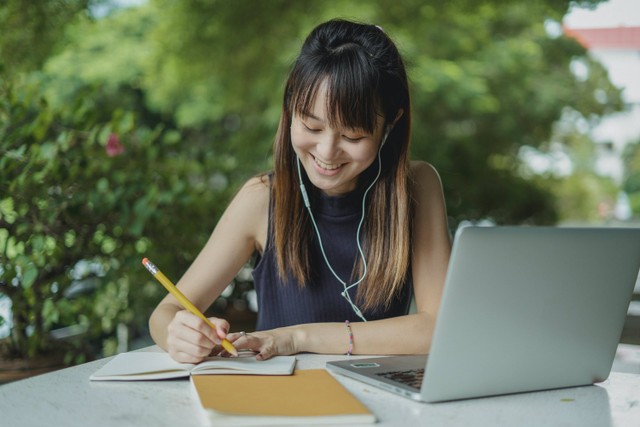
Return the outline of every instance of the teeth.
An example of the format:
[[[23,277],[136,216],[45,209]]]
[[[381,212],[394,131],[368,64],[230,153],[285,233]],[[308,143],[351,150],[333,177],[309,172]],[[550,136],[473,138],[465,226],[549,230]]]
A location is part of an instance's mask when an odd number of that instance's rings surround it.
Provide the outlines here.
[[[341,164],[331,164],[325,163],[318,159],[314,157],[314,159],[317,165],[324,169],[329,170],[333,170],[338,168],[343,165]]]

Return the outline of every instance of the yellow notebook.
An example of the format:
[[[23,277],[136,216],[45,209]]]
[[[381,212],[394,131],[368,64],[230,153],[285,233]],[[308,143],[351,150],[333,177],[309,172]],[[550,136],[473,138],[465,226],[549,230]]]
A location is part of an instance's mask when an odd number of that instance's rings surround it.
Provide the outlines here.
[[[191,382],[200,402],[203,413],[212,426],[309,424],[339,424],[374,423],[376,418],[368,409],[325,370],[297,370],[292,376],[249,376],[235,375],[213,376],[191,376]]]

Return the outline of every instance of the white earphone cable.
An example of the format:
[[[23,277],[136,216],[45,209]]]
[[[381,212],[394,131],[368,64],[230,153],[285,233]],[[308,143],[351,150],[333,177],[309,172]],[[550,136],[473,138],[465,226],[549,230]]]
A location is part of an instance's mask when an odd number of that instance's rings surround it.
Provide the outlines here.
[[[343,291],[341,294],[348,302],[357,316],[361,319],[366,322],[366,319],[358,307],[353,302],[348,291],[363,281],[367,273],[367,265],[365,256],[360,241],[360,235],[365,216],[366,200],[367,195],[378,179],[381,173],[381,151],[382,147],[386,141],[388,135],[388,131],[384,136],[378,150],[377,161],[378,159],[378,171],[374,179],[364,192],[362,200],[362,211],[361,218],[358,225],[356,235],[356,241],[359,253],[362,261],[363,269],[362,276],[355,282],[349,285],[345,281],[340,278],[331,265],[326,255],[319,230],[310,206],[310,202],[302,178],[299,156],[297,159],[297,170],[300,184],[300,188],[306,209],[309,213],[314,229],[318,238],[320,250],[327,266],[333,275],[343,286]]]

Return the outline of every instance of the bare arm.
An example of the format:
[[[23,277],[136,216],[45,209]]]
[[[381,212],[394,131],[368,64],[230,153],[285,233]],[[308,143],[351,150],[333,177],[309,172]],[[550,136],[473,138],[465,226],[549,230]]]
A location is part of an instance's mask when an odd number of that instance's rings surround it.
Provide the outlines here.
[[[256,249],[261,250],[266,237],[268,206],[268,186],[258,178],[253,178],[244,185],[225,211],[206,244],[192,264],[176,285],[194,305],[202,311],[206,310],[232,280]],[[149,323],[152,338],[161,347],[169,352],[175,360],[187,362],[197,362],[209,354],[226,334],[230,325],[222,319],[212,319],[220,333],[216,333],[200,319],[183,310],[177,301],[171,295],[167,295],[159,304],[151,315]]]

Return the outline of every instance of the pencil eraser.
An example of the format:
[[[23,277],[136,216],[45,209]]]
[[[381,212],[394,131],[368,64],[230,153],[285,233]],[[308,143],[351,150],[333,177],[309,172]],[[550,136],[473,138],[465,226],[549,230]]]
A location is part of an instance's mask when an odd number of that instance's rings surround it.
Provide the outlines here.
[[[146,266],[149,261],[148,258],[145,257],[144,259],[143,257],[142,264]]]

